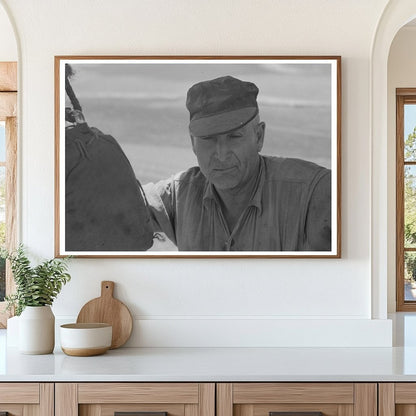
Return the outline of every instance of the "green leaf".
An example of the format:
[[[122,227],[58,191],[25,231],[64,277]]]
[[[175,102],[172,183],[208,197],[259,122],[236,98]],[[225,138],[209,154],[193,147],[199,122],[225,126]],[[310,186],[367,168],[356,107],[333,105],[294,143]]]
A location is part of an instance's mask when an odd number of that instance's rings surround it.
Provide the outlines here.
[[[70,281],[71,277],[68,271],[68,261],[70,257],[46,260],[33,268],[22,244],[14,251],[8,253],[5,249],[0,250],[0,257],[4,258],[10,261],[11,268],[16,285],[16,293],[6,297],[7,309],[14,309],[16,315],[20,315],[25,306],[38,306],[51,305],[65,284]]]

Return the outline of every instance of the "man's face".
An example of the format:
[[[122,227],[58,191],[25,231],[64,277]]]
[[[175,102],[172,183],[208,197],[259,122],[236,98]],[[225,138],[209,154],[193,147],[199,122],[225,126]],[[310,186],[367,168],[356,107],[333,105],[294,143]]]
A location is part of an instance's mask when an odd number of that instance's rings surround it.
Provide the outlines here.
[[[256,119],[242,127],[226,134],[221,134],[212,136],[198,137],[191,136],[193,151],[197,157],[200,168],[205,177],[218,189],[224,190],[229,189],[238,189],[244,186],[257,172],[259,160],[258,154],[263,145],[264,131],[265,126],[264,123],[259,123]]]

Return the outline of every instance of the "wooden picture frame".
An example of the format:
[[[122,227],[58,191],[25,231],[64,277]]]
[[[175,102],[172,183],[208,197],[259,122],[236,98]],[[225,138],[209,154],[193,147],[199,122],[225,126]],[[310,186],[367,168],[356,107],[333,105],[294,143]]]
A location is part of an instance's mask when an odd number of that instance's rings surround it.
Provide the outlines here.
[[[341,254],[341,57],[335,56],[55,56],[55,154],[56,158],[55,205],[55,253],[57,257],[71,255],[82,257],[208,258],[212,257],[235,258],[339,258]],[[251,206],[230,221],[220,189],[207,180],[207,172],[198,168],[202,157],[195,143],[202,139],[211,145],[223,139],[215,135],[196,137],[189,129],[190,114],[185,107],[187,92],[191,86],[204,81],[218,79],[224,83],[225,76],[231,76],[243,90],[251,82],[258,88],[257,104],[260,117],[241,122],[240,132],[245,132],[253,122],[257,141],[261,135],[261,168],[256,176],[253,195],[241,193],[242,199],[249,199]],[[100,215],[122,199],[117,193],[126,182],[118,172],[130,169],[126,165],[119,169],[107,153],[100,169],[91,174],[91,156],[78,135],[86,133],[86,142],[102,143],[105,139],[113,142],[117,160],[120,148],[134,174],[140,185],[138,194],[150,215],[140,222],[122,213],[113,222]],[[193,212],[183,200],[183,183],[191,183],[187,175],[194,165],[193,175],[198,175],[198,192],[210,186],[210,197],[217,204],[209,220],[199,197],[198,202],[192,202]],[[122,217],[131,220],[130,224],[151,228],[151,239],[137,249],[117,234],[122,227],[117,221]],[[233,152],[229,160],[238,160],[235,166],[220,168],[232,170],[232,182],[245,164]],[[76,186],[68,185],[74,169],[78,169],[81,157],[86,170],[79,174]],[[100,214],[84,221],[84,215],[94,203]],[[139,235],[142,231],[133,231],[125,223],[122,235]],[[91,223],[102,224],[100,232],[88,230]],[[110,193],[106,185],[114,179],[119,182]],[[74,97],[69,101],[67,77]],[[275,167],[268,163],[283,163],[269,178]],[[220,131],[221,137],[230,139],[230,133]],[[94,197],[77,198],[91,191]],[[101,199],[106,192],[110,195],[104,204]],[[79,126],[87,126],[88,130],[80,133]],[[72,221],[73,211],[77,211],[77,221]],[[271,185],[265,196],[264,183]],[[239,185],[229,184],[228,188],[238,189]],[[73,144],[74,130],[78,146]],[[91,241],[83,245],[83,236]],[[71,159],[74,151],[78,152],[76,159]],[[213,110],[206,117],[218,114]],[[186,206],[186,215],[180,211]],[[126,208],[129,203],[119,204]]]

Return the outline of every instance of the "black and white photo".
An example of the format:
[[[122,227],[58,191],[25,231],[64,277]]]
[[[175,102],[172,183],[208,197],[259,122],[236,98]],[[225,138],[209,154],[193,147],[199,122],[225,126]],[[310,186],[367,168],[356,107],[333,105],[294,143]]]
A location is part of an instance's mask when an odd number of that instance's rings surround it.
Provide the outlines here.
[[[55,57],[56,79],[56,255],[133,257],[340,257],[340,57],[334,57],[161,57]]]

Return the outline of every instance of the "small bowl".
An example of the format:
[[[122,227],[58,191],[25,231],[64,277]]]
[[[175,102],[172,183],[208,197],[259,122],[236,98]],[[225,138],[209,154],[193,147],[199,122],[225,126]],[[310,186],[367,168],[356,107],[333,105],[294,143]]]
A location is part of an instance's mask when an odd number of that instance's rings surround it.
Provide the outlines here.
[[[103,354],[111,347],[112,335],[112,326],[106,323],[73,323],[69,324],[61,325],[60,330],[61,348],[65,354],[73,356],[90,356]]]

